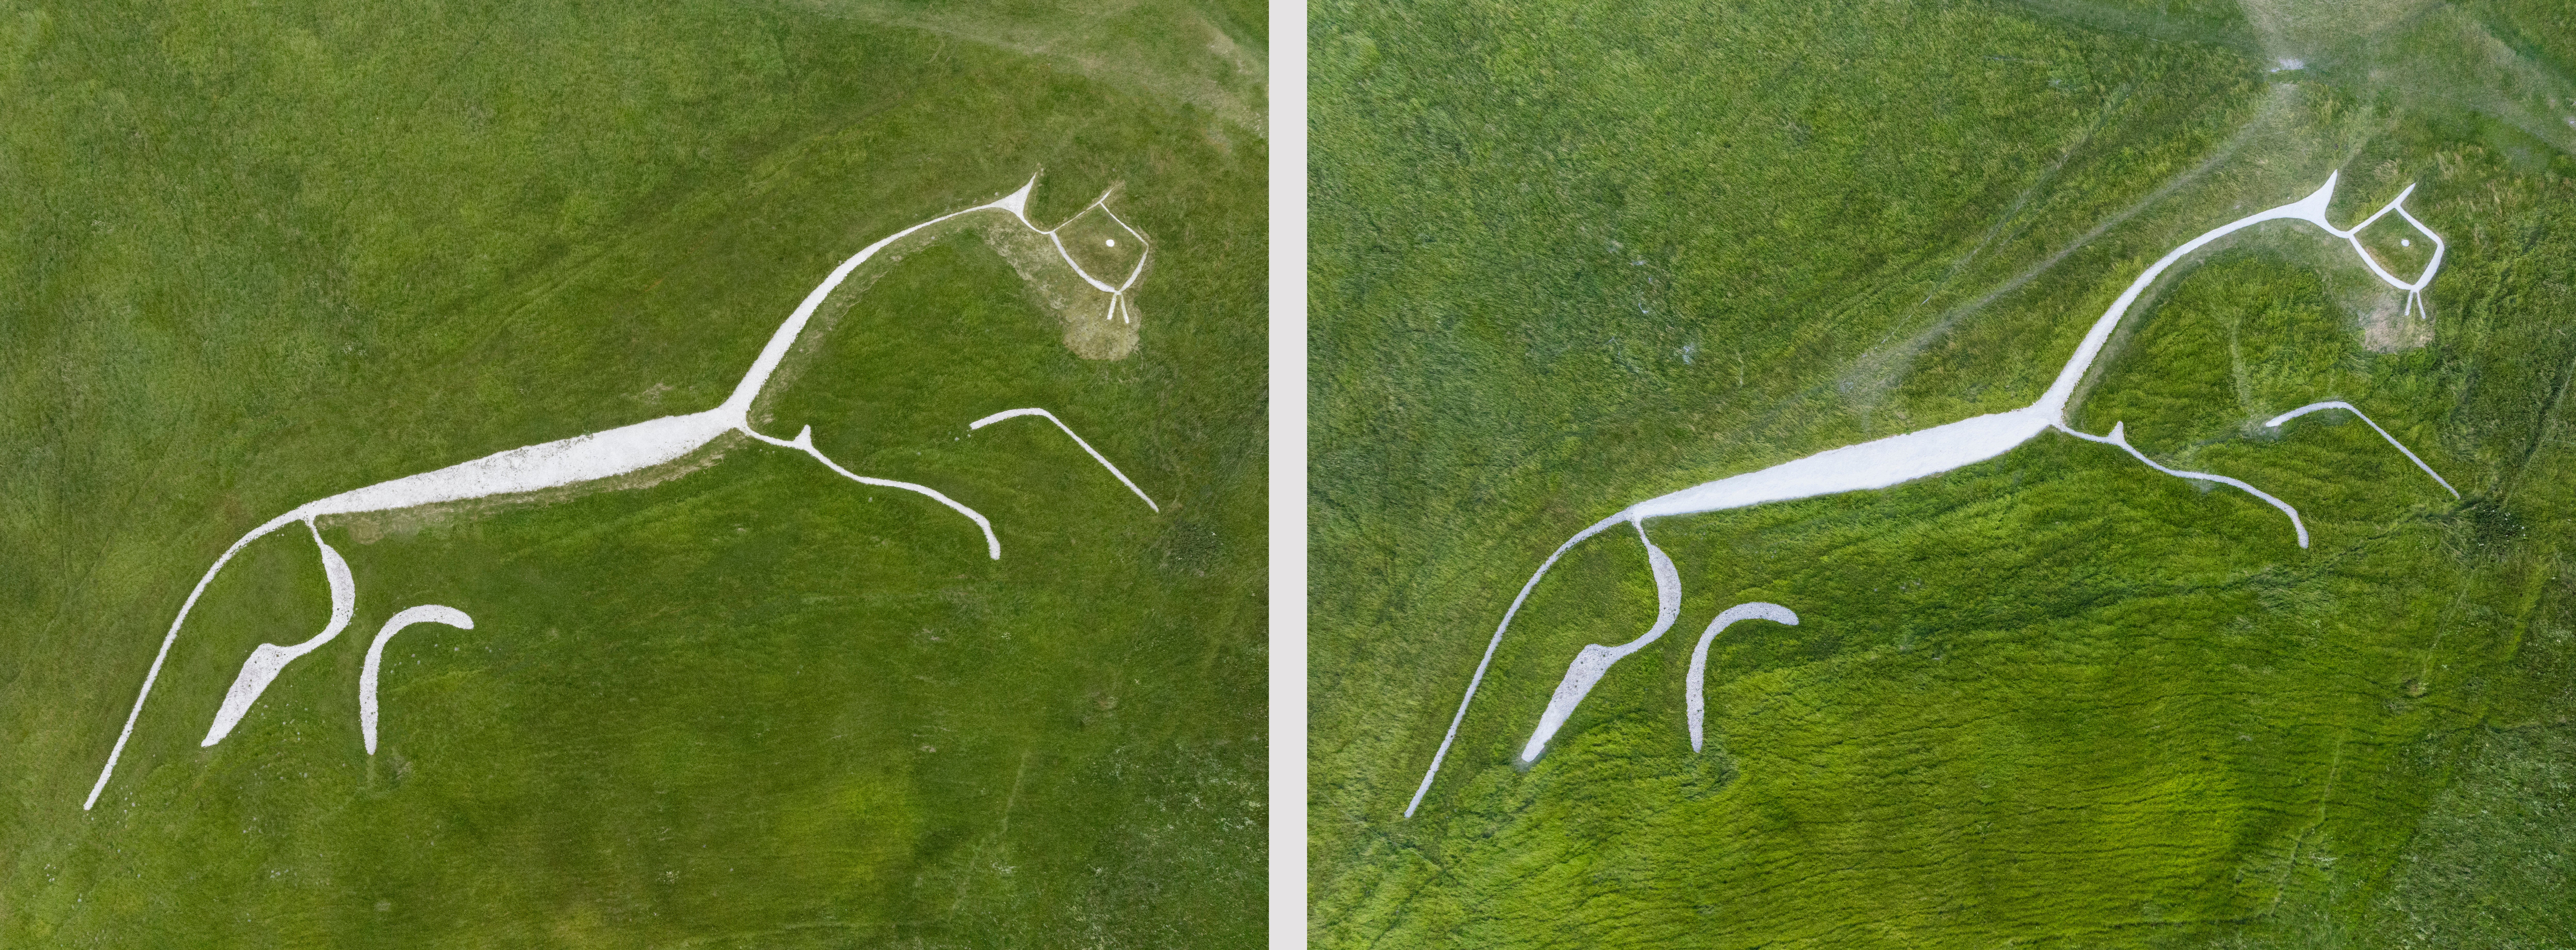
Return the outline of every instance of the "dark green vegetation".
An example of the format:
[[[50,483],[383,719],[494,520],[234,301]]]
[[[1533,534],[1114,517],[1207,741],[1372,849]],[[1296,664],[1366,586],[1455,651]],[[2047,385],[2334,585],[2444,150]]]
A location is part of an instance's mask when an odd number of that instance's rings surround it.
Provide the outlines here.
[[[1262,168],[1259,8],[1141,5],[1107,16],[810,3],[544,4],[7,4],[0,28],[0,590],[0,946],[580,946],[1247,946],[1259,939],[1263,901]],[[356,624],[290,669],[222,746],[196,744],[248,649],[317,633],[329,608],[310,539],[284,531],[245,550],[200,602],[96,811],[80,809],[170,618],[196,577],[244,530],[305,500],[492,452],[718,404],[794,304],[842,258],[892,229],[1004,194],[1043,167],[1032,216],[1060,220],[1115,183],[1120,211],[1163,249],[1138,291],[1143,344],[1124,362],[1078,360],[1006,263],[971,234],[918,251],[864,293],[768,405],[776,433],[813,423],[818,445],[857,472],[931,484],[993,517],[1005,553],[993,562],[968,521],[916,495],[857,487],[797,454],[740,441],[684,478],[551,504],[324,522],[360,585]],[[382,752],[362,754],[354,694],[366,642],[393,611],[426,602],[467,610],[477,628],[413,627],[386,651]],[[968,420],[1023,405],[1059,412],[1163,503],[1155,515],[1041,420],[1014,420],[968,435]]]
[[[2492,67],[2563,82],[2576,47],[2545,5],[2355,6],[2310,69],[2273,72],[2320,12],[2201,4],[1758,3],[1322,5],[1313,20],[1313,932],[1322,946],[2569,946],[2576,738],[2576,481],[2566,391],[2576,367],[2576,171],[2561,130],[2526,130],[2503,104],[2444,102],[2388,78]],[[2268,224],[2183,264],[2130,314],[2069,418],[2091,433],[2121,423],[2153,458],[2244,479],[2300,506],[2316,539],[2302,551],[2282,514],[2243,493],[2160,475],[2110,448],[2050,434],[1988,463],[1892,490],[1648,523],[1689,591],[1675,630],[1612,670],[1533,767],[1511,762],[1580,645],[1630,641],[1655,617],[1644,555],[1618,531],[1571,551],[1522,610],[1418,815],[1401,817],[1504,607],[1551,548],[1629,502],[1824,449],[2031,403],[2113,297],[2152,259],[2209,227],[2303,196],[2339,168],[2334,220],[2354,222],[2416,181],[2410,209],[2452,242],[2425,324],[2313,228]],[[1683,722],[1685,662],[1716,611],[1752,599],[1796,609],[1803,625],[1739,624],[1710,651],[1710,751],[1692,755]],[[2272,413],[2336,397],[2364,406],[2468,495],[2456,501],[2349,415],[2260,428]],[[2498,61],[2427,38],[2430,23],[2530,52]]]

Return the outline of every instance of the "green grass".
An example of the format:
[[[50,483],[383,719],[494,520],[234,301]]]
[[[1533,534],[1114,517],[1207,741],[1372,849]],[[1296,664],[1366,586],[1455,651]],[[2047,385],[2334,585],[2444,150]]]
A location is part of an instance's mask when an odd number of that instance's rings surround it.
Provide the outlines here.
[[[2274,11],[2185,4],[1854,4],[1319,6],[1313,20],[1312,933],[1320,946],[2565,946],[2549,915],[2567,889],[2559,733],[2576,710],[2565,478],[2576,162],[2497,103],[2446,103],[2371,77],[2374,63],[2562,72],[2566,53],[2529,12],[2444,8],[2277,74]],[[2113,449],[2050,434],[1997,459],[1899,489],[1649,523],[1688,593],[1675,630],[1612,670],[1533,767],[1511,763],[1578,647],[1634,639],[1655,617],[1644,556],[1615,533],[1570,551],[1516,619],[1420,813],[1402,814],[1510,597],[1556,544],[1626,503],[1820,450],[2030,403],[2137,270],[2205,228],[2302,196],[2341,168],[2333,219],[2353,222],[2416,182],[2409,208],[2451,241],[2428,326],[2386,322],[2401,302],[2316,231],[2273,224],[2182,266],[2131,313],[2070,414],[2088,432],[2124,422],[2135,445],[2167,464],[2237,476],[2300,506],[2315,540],[2302,551],[2281,513],[2240,492],[2161,476]],[[1792,607],[1802,625],[1740,624],[1709,657],[1710,751],[1690,752],[1681,696],[1692,644],[1718,609],[1758,599]],[[2456,502],[2359,422],[2316,415],[2270,433],[2261,419],[2324,398],[2360,404],[2469,496]],[[2557,50],[2497,64],[2407,31],[2436,20]]]
[[[1263,535],[1261,10],[1148,3],[1103,14],[896,4],[217,5],[0,6],[0,339],[0,785],[0,944],[12,946],[1244,946],[1258,941],[1264,896]],[[79,809],[187,587],[236,536],[305,500],[497,451],[717,404],[795,303],[839,260],[894,228],[1001,195],[1043,168],[1031,216],[1052,223],[1116,185],[1118,207],[1160,250],[1138,293],[1142,346],[1125,361],[1080,360],[1007,263],[971,234],[918,250],[860,295],[766,405],[775,432],[811,422],[817,445],[856,472],[931,484],[992,517],[1005,553],[991,562],[971,523],[919,496],[853,485],[801,456],[741,441],[684,478],[546,504],[324,522],[359,582],[358,618],[340,640],[292,666],[221,746],[196,743],[249,647],[310,637],[329,610],[311,547],[286,532],[248,547],[197,605],[96,811]],[[362,753],[354,692],[366,641],[389,614],[421,602],[465,609],[477,628],[412,627],[386,650],[382,751]],[[1019,419],[968,435],[969,419],[1032,404],[1064,416],[1163,505],[1154,514],[1044,422]]]

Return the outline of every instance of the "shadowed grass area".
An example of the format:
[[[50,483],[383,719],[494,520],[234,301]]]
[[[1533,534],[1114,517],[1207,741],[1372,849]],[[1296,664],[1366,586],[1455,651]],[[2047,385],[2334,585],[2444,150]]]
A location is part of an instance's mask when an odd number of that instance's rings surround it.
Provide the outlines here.
[[[2569,869],[2541,859],[2565,837],[2540,821],[2489,817],[2557,813],[2547,732],[2572,714],[2564,468],[2576,162],[2501,118],[2332,70],[2271,71],[2271,37],[2223,4],[1855,4],[1322,6],[1314,17],[1313,933],[1320,946],[2367,946],[2560,940],[2533,908],[2560,904]],[[2331,219],[2354,223],[2415,182],[2408,208],[2452,242],[2425,321],[2314,228],[2267,224],[2184,262],[2129,313],[2068,417],[2094,434],[2119,424],[2159,462],[2241,478],[2298,506],[2315,538],[2303,551],[2282,513],[2237,490],[2160,475],[2113,448],[2049,434],[1987,463],[1885,491],[1647,523],[1686,585],[1680,623],[1606,676],[1536,764],[1512,761],[1580,646],[1633,640],[1656,616],[1644,553],[1615,531],[1569,551],[1516,618],[1419,813],[1402,816],[1504,608],[1551,548],[1629,502],[1826,449],[2031,403],[2106,306],[2148,262],[2209,227],[2303,196],[2340,168]],[[1802,624],[1740,623],[1710,649],[1708,751],[1693,755],[1683,721],[1685,668],[1701,628],[1728,605],[1779,602]],[[2457,501],[2349,415],[2261,427],[2272,414],[2326,398],[2355,402],[2461,488]]]
[[[34,946],[1238,946],[1258,940],[1263,893],[1261,266],[1265,208],[1258,77],[1226,86],[1233,106],[1095,74],[971,29],[932,30],[786,5],[682,4],[646,8],[540,5],[0,6],[0,190],[12,204],[0,238],[0,674],[0,944]],[[1000,196],[1042,170],[1030,216],[1051,225],[1115,186],[1117,207],[1159,250],[1136,294],[1143,342],[1125,361],[1086,361],[1065,350],[1056,318],[996,251],[968,232],[915,251],[860,294],[762,406],[764,432],[813,425],[816,445],[857,473],[929,484],[992,517],[1005,554],[993,562],[969,521],[915,494],[855,485],[799,454],[734,438],[709,465],[659,484],[556,501],[324,521],[358,581],[357,620],[340,639],[291,667],[221,746],[196,743],[251,646],[311,637],[329,610],[310,540],[283,533],[250,546],[197,605],[96,811],[79,809],[187,586],[244,530],[305,500],[495,452],[718,404],[791,308],[842,258],[899,227]],[[1258,10],[1141,4],[1115,23],[1016,11],[1017,30],[1078,29],[1093,51],[1158,41],[1134,22],[1188,19],[1261,58]],[[356,679],[368,639],[394,611],[428,602],[466,610],[476,628],[413,627],[385,650],[381,752],[367,757],[358,737]],[[1158,515],[1042,421],[967,431],[971,419],[1025,405],[1056,411],[1163,505]],[[1155,68],[1237,69],[1165,49]]]

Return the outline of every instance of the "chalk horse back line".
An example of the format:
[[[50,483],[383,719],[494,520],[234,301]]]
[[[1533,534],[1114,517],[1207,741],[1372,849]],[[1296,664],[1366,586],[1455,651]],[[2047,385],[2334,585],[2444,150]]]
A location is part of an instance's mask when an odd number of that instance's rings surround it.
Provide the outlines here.
[[[1682,593],[1677,567],[1646,535],[1645,520],[1888,487],[1992,459],[2048,430],[2117,447],[2161,473],[2238,487],[2288,515],[2303,549],[2308,546],[2308,532],[2293,506],[2236,478],[2167,468],[2128,444],[2120,423],[2106,437],[2073,430],[2063,418],[2070,398],[2129,306],[2170,266],[2221,237],[2275,219],[2306,222],[2348,242],[2373,273],[2389,286],[2408,292],[2407,312],[2423,312],[2421,296],[2441,264],[2445,242],[2402,207],[2414,185],[2352,229],[2335,228],[2325,217],[2339,174],[2331,172],[2323,186],[2303,199],[2241,218],[2201,234],[2163,256],[2138,276],[2095,323],[2044,395],[2030,406],[1829,450],[1754,472],[1713,481],[1636,503],[1578,532],[1548,556],[1511,603],[1479,663],[1438,751],[1404,814],[1411,817],[1427,793],[1514,615],[1550,567],[1572,546],[1624,522],[1633,528],[1643,544],[1657,591],[1658,617],[1645,635],[1620,646],[1587,645],[1577,653],[1518,758],[1532,762],[1612,664],[1659,639],[1679,617]],[[2356,235],[2392,211],[2434,242],[2435,249],[2422,274],[2412,282],[2399,280],[2365,249]],[[1694,652],[1686,686],[1687,719],[1694,752],[1702,747],[1703,670],[1710,641],[1735,620],[1758,618],[1795,626],[1796,613],[1776,604],[1748,603],[1725,610],[1706,628]],[[2340,409],[2357,415],[2457,498],[2459,493],[2405,446],[2347,402],[2333,401],[2310,404],[2268,420],[2270,428],[2317,410]]]
[[[1112,297],[1104,319],[1133,324],[1133,308],[1123,300],[1144,270],[1152,243],[1107,208],[1108,192],[1052,229],[1040,229],[1026,217],[1026,202],[1037,181],[1033,179],[1002,199],[925,220],[874,242],[842,262],[806,296],[774,334],[728,399],[718,407],[505,451],[452,466],[352,490],[301,505],[258,526],[228,547],[191,591],[169,629],[99,777],[82,808],[91,810],[108,782],[190,609],[223,566],[249,543],[294,523],[303,522],[316,543],[332,599],[332,614],[323,632],[291,647],[264,643],[254,649],[230,689],[200,746],[214,746],[228,734],[288,663],[338,637],[354,616],[355,585],[346,560],[322,538],[314,521],[325,516],[400,510],[457,501],[541,491],[604,480],[676,461],[729,433],[805,453],[851,481],[921,494],[967,517],[981,530],[992,560],[1000,557],[999,542],[986,516],[934,489],[915,483],[861,476],[832,461],[812,445],[810,425],[788,440],[755,431],[747,419],[753,404],[822,302],[859,267],[897,241],[947,221],[983,211],[1004,211],[1023,227],[1049,238],[1066,264],[1089,285]],[[1072,255],[1056,232],[1097,208],[1137,241],[1140,254],[1122,281],[1114,286],[1089,273]],[[368,754],[376,752],[377,676],[383,645],[405,626],[428,621],[471,630],[473,620],[453,608],[426,604],[403,611],[387,622],[369,648],[360,679],[361,723]],[[1034,416],[1053,422],[1156,512],[1158,505],[1066,423],[1042,408],[1006,410],[972,422],[970,431],[1009,417]]]

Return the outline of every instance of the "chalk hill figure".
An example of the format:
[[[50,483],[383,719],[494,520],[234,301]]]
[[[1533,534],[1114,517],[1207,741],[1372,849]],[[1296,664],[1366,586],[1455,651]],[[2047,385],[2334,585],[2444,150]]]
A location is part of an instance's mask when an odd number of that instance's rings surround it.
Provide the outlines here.
[[[261,644],[252,651],[219,707],[200,745],[213,747],[228,735],[288,664],[335,639],[353,619],[356,589],[346,560],[322,538],[316,519],[570,488],[607,490],[626,486],[611,480],[683,460],[730,433],[801,452],[856,483],[917,493],[958,513],[974,523],[994,560],[1002,554],[988,518],[932,487],[853,473],[814,448],[810,425],[788,439],[757,432],[750,420],[751,409],[824,300],[861,266],[906,238],[937,236],[933,229],[952,222],[991,225],[1004,235],[1043,241],[1082,284],[1107,297],[1096,325],[1068,324],[1065,343],[1083,356],[1116,358],[1134,349],[1137,315],[1127,297],[1145,270],[1151,244],[1107,208],[1108,193],[1054,228],[1040,229],[1026,215],[1034,179],[996,201],[931,218],[878,240],[845,260],[805,297],[774,334],[727,400],[713,408],[509,450],[435,470],[363,487],[302,504],[252,529],[223,552],[184,601],[147,673],[127,720],[83,808],[91,809],[106,786],[188,613],[223,566],[250,542],[300,522],[314,539],[329,587],[333,612],[323,632],[294,645]],[[383,643],[404,625],[427,620],[470,630],[473,621],[455,609],[428,604],[398,614],[371,645],[361,688],[363,728],[370,755],[375,748],[375,676]],[[1072,429],[1043,409],[1018,409],[977,420],[970,428],[1021,415],[1043,416],[1073,436]],[[1073,438],[1149,505],[1153,501],[1079,436]],[[1098,237],[1101,248],[1067,246],[1068,228],[1082,240]],[[1094,274],[1092,269],[1130,262],[1121,273]],[[1013,263],[1034,281],[1024,259]]]
[[[1525,762],[1539,758],[1548,742],[1614,662],[1659,639],[1679,617],[1682,592],[1678,570],[1646,533],[1647,520],[1894,486],[1992,459],[2048,430],[2115,447],[2162,473],[2237,487],[2279,509],[2289,518],[2302,548],[2308,547],[2308,531],[2293,506],[2238,479],[2173,469],[2153,461],[2128,443],[2119,423],[2105,436],[2076,431],[2065,423],[2066,405],[2128,308],[2167,269],[2190,254],[2234,232],[2270,221],[2303,221],[2346,241],[2383,283],[2407,292],[2409,311],[2421,311],[2420,295],[2436,275],[2445,249],[2442,239],[2401,207],[2413,185],[2353,229],[2335,228],[2325,216],[2339,175],[2330,173],[2324,185],[2303,199],[2255,213],[2211,229],[2165,254],[2136,278],[2090,329],[2047,391],[2030,406],[1825,451],[1757,471],[1716,480],[1632,504],[1573,535],[1542,563],[1509,606],[1470,682],[1446,735],[1404,815],[1411,816],[1427,793],[1513,617],[1550,567],[1573,545],[1622,523],[1634,528],[1646,552],[1658,596],[1658,618],[1644,635],[1622,646],[1587,645],[1578,652],[1518,757]],[[2412,282],[2401,280],[2382,266],[2362,244],[2357,234],[2392,211],[2435,243],[2435,249],[2423,272]],[[1794,625],[1797,615],[1776,604],[1745,604],[1725,612],[1703,638],[1692,668],[1691,725],[1695,749],[1699,744],[1700,709],[1698,683],[1708,640],[1731,621],[1755,616]],[[2327,402],[2304,407],[2270,420],[2271,427],[2318,409],[2337,408],[2361,414],[2347,403]],[[2371,426],[2431,475],[2432,469],[2373,422]]]

